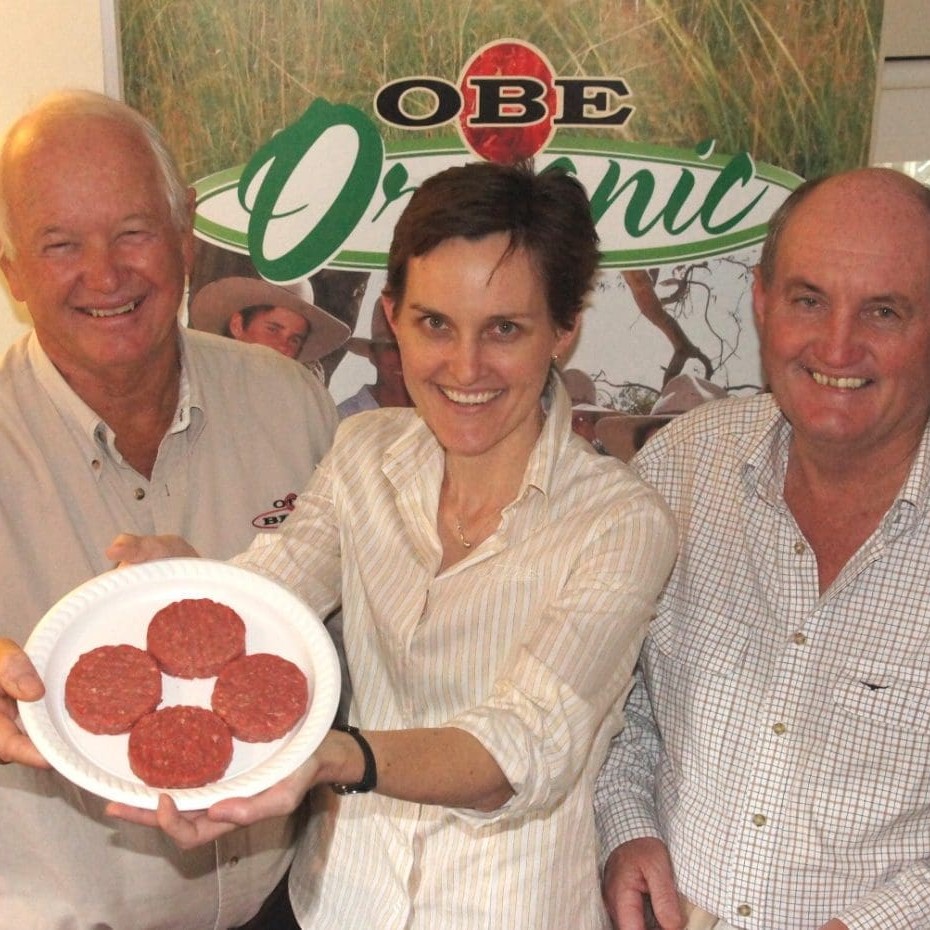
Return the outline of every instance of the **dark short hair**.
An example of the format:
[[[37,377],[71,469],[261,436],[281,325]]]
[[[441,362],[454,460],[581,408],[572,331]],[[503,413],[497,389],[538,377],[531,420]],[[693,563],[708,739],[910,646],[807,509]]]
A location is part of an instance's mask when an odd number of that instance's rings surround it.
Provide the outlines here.
[[[240,315],[243,329],[247,329],[255,317],[263,314],[273,309],[275,305],[269,304],[247,306],[236,311]],[[232,337],[232,331],[231,327],[232,313],[224,326],[223,334],[228,337]]]
[[[249,306],[242,308],[238,311],[240,313],[244,327],[247,327],[256,316],[261,316],[275,308],[273,304],[259,304]]]
[[[500,232],[510,233],[509,253],[522,248],[531,256],[542,278],[552,321],[561,329],[573,330],[600,261],[597,236],[586,191],[577,179],[560,168],[551,168],[536,174],[528,162],[509,166],[485,161],[449,168],[427,179],[413,195],[397,223],[389,251],[386,292],[398,302],[403,300],[409,259],[425,255],[445,240],[458,237],[477,239]]]

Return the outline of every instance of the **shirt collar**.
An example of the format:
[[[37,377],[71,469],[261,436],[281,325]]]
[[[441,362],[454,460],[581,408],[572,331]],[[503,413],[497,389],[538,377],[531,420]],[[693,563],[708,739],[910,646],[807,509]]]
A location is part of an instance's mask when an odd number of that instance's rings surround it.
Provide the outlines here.
[[[36,373],[39,382],[64,421],[90,442],[95,445],[105,444],[101,439],[100,427],[106,427],[102,420],[73,390],[46,354],[34,330],[30,333],[27,345],[27,352],[29,360]]]
[[[882,529],[886,534],[895,535],[905,531],[927,512],[930,501],[930,424],[925,429],[905,481],[883,520]]]
[[[70,386],[46,354],[33,329],[27,343],[28,358],[36,373],[39,381],[65,422],[96,448],[103,449],[119,464],[124,461],[115,444],[115,434],[109,426]],[[195,387],[192,383],[186,362],[185,337],[182,333],[179,337],[181,365],[178,406],[169,433],[181,432],[191,424],[191,407],[200,407],[199,398],[201,394],[199,382]],[[196,393],[198,398],[197,403],[192,399]]]
[[[773,400],[771,421],[753,444],[749,445],[744,454],[744,479],[748,491],[753,491],[769,504],[785,510],[784,487],[792,428]],[[882,521],[881,528],[884,535],[898,535],[912,525],[930,507],[930,424],[925,429],[907,476]]]
[[[522,498],[531,487],[548,499],[551,494],[558,461],[571,435],[571,400],[562,380],[553,369],[550,373],[541,401],[546,416],[540,435],[531,452],[517,500]]]
[[[185,327],[179,327],[180,380],[178,405],[172,427],[167,432],[172,433],[179,432],[187,428],[191,422],[191,412],[193,408],[203,411],[203,393],[201,380],[195,366],[188,364],[188,333]]]
[[[558,459],[569,440],[571,427],[571,402],[567,391],[557,373],[551,372],[540,401],[546,414],[541,432],[531,452],[515,502],[521,500],[531,491],[539,492],[546,501],[551,493]],[[415,417],[408,428],[387,448],[383,462],[384,475],[396,486],[414,475],[425,476],[431,471],[435,471],[441,481],[443,465],[442,450],[432,433],[420,417]]]
[[[742,451],[744,481],[747,491],[755,493],[768,504],[781,508],[785,507],[783,492],[791,434],[791,427],[769,394],[771,408],[768,422],[755,440],[746,440],[746,448]]]

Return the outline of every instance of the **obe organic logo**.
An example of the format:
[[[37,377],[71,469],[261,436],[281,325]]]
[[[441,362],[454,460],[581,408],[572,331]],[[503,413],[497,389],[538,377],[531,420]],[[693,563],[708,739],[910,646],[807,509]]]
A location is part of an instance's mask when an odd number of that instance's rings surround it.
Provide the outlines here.
[[[464,67],[457,85],[437,77],[410,77],[388,83],[378,90],[374,102],[375,113],[385,122],[404,129],[427,129],[454,122],[465,145],[480,158],[496,162],[511,163],[532,157],[549,143],[558,127],[620,127],[627,122],[635,108],[624,102],[631,94],[623,78],[557,77],[548,59],[532,44],[509,38],[487,44],[474,53]],[[414,115],[405,104],[414,93],[432,98],[433,106],[426,114]]]
[[[249,254],[258,272],[268,280],[285,284],[305,278],[323,266],[383,269],[394,224],[404,204],[424,178],[473,156],[508,164],[538,155],[539,170],[557,166],[575,174],[586,187],[602,244],[603,267],[638,268],[723,254],[762,241],[770,213],[801,179],[777,168],[757,164],[747,151],[717,155],[712,138],[684,151],[557,130],[564,129],[622,127],[634,112],[627,83],[620,77],[558,77],[544,55],[530,44],[509,38],[485,45],[470,56],[456,82],[429,76],[408,77],[380,86],[373,98],[374,117],[350,105],[314,98],[303,115],[262,144],[243,167],[222,171],[198,183],[197,234],[217,244]],[[412,132],[444,126],[462,139],[450,145],[445,132],[415,142],[385,143],[375,119]]]

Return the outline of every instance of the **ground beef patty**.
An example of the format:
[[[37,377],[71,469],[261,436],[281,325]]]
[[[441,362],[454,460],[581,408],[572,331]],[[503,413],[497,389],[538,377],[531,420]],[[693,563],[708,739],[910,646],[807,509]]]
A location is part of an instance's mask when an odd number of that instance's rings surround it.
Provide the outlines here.
[[[131,770],[147,785],[158,788],[194,788],[216,781],[224,775],[232,757],[233,747],[230,729],[216,714],[206,708],[184,705],[175,705],[161,709],[142,717],[130,730],[128,752]]]
[[[244,653],[245,645],[245,625],[241,618],[232,608],[206,598],[179,600],[159,610],[150,621],[147,633],[147,648],[164,671],[173,676],[188,679],[214,677],[226,663]]]
[[[279,656],[265,653],[256,653],[238,658],[224,667],[217,678],[212,697],[212,707],[225,721],[236,738],[249,742],[265,742],[284,736],[300,719],[307,709],[309,696],[306,676],[295,664]]]
[[[126,644],[101,646],[81,655],[68,674],[65,684],[65,705],[74,720],[84,729],[96,734],[119,734],[127,732],[137,720],[157,707],[162,697],[162,676],[156,661],[144,650]]]

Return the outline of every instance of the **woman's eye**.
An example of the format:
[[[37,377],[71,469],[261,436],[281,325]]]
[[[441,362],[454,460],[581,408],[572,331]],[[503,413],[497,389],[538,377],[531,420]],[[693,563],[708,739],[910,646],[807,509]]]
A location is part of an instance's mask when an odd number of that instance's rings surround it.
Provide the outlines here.
[[[496,325],[495,329],[498,334],[502,336],[512,336],[518,332],[519,328],[513,321],[507,320],[501,320]]]

